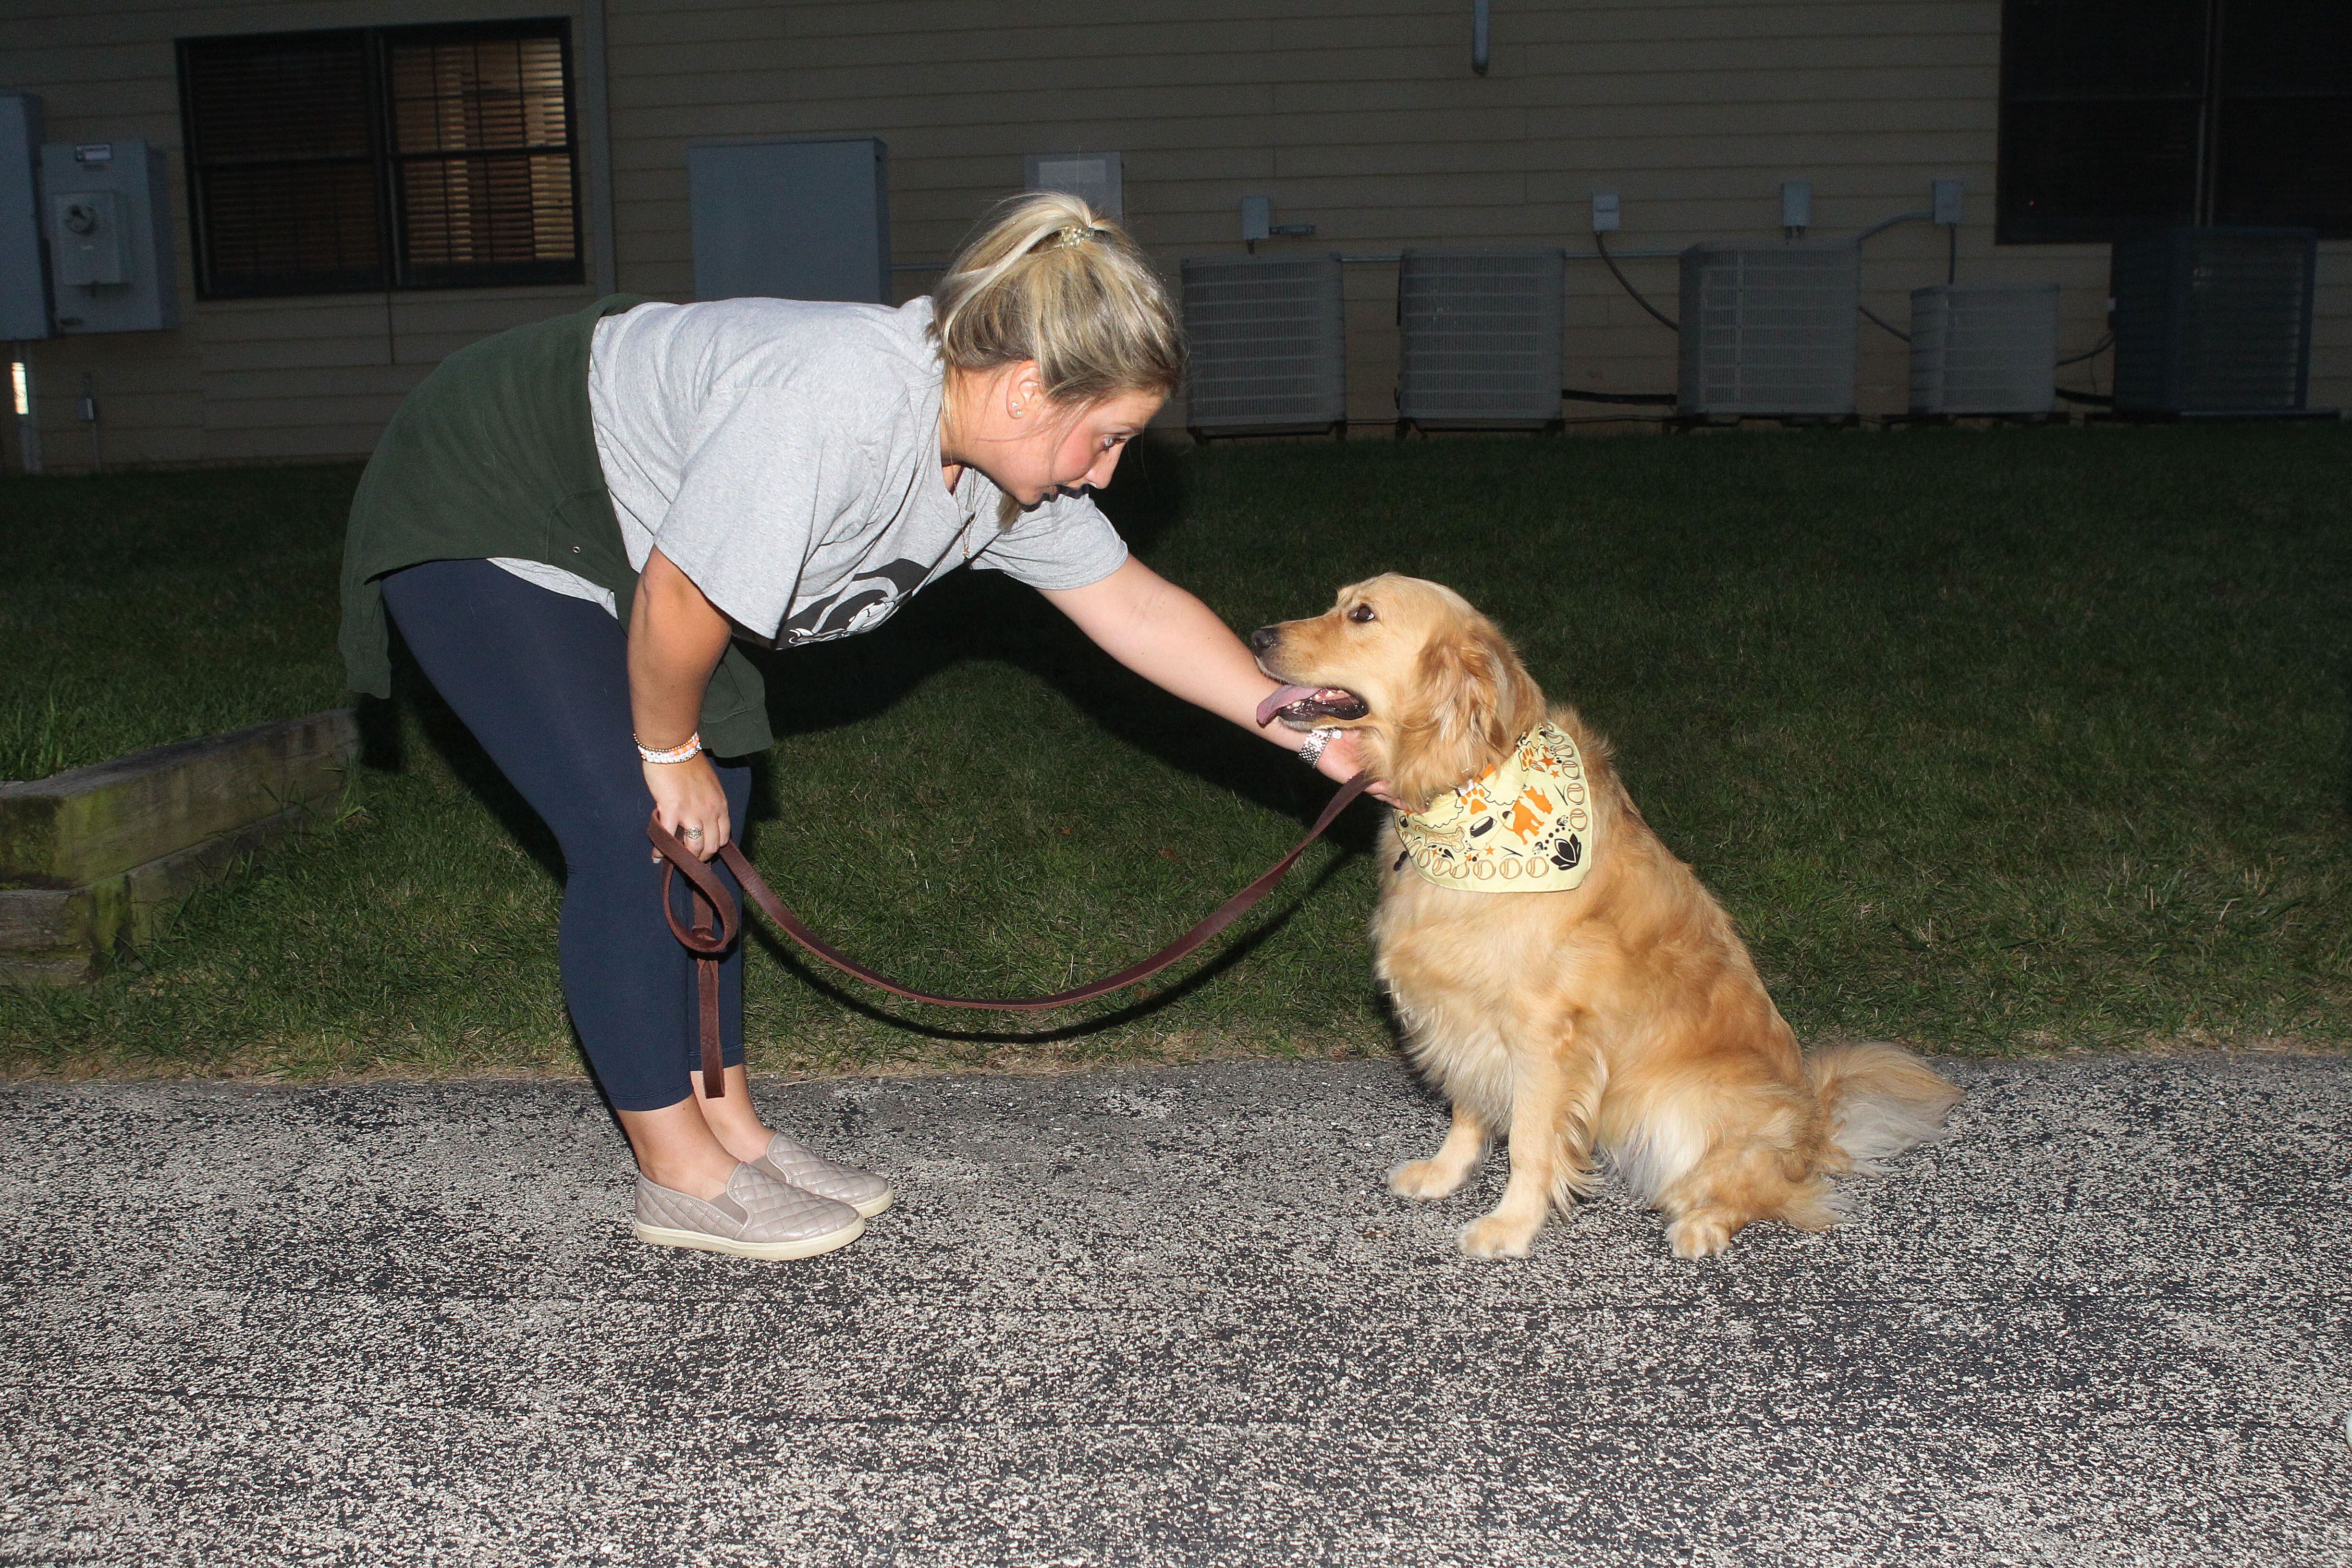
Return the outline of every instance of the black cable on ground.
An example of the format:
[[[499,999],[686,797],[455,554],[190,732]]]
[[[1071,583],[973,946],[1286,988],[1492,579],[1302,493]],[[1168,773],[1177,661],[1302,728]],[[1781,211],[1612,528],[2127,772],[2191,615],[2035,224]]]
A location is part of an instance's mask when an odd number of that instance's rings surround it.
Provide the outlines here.
[[[1678,404],[1678,395],[1670,393],[1616,393],[1563,387],[1560,395],[1565,400],[1602,404],[1671,406]]]
[[[2061,399],[2074,404],[2101,407],[2112,407],[2115,402],[2113,395],[2077,392],[2063,388],[2057,388],[2054,395]]]
[[[1596,231],[1593,237],[1598,254],[1625,292],[1650,315],[1668,329],[1680,332],[1679,323],[1656,309],[1632,285],[1607,249],[1605,234]]]
[[[1890,323],[1866,307],[1858,304],[1857,308],[1863,315],[1872,322],[1898,339],[1906,342],[1911,342],[1911,335]]]
[[[2082,363],[2094,358],[2115,344],[2115,334],[2111,331],[2090,349],[2073,356],[2057,360],[2054,363],[2060,368]]]

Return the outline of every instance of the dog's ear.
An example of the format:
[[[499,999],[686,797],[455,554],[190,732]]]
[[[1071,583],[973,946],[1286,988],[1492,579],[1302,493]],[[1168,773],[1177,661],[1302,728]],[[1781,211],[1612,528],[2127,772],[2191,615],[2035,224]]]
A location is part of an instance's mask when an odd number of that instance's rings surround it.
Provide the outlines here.
[[[1497,637],[1481,627],[1463,636],[1435,639],[1423,650],[1418,686],[1429,703],[1429,722],[1440,748],[1454,754],[1507,750],[1517,734],[1505,729],[1505,665],[1509,656]]]
[[[1420,810],[1435,793],[1453,787],[1509,751],[1520,735],[1543,717],[1543,699],[1511,647],[1491,625],[1481,620],[1456,632],[1433,638],[1422,650],[1414,681],[1418,706],[1407,735],[1400,734],[1391,779],[1403,797]]]

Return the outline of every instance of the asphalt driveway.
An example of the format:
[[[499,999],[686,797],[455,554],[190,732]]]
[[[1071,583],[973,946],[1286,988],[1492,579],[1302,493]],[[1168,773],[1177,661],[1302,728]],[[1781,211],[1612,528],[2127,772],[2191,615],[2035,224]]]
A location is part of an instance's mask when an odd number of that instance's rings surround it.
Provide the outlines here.
[[[0,1085],[0,1561],[10,1563],[1244,1564],[2352,1564],[2352,1059],[2206,1056],[1950,1067],[1968,1087],[1949,1143],[1907,1155],[1834,1234],[1751,1229],[1719,1260],[1681,1264],[1616,1188],[1550,1227],[1525,1263],[1464,1260],[1451,1235],[1499,1193],[1501,1169],[1445,1204],[1407,1207],[1379,1185],[1387,1166],[1434,1146],[1444,1112],[1389,1062],[1237,1064],[1064,1078],[948,1078],[762,1087],[763,1102],[813,1143],[889,1173],[903,1200],[845,1253],[780,1266],[641,1247],[628,1237],[625,1146],[591,1092],[574,1083],[278,1088]]]

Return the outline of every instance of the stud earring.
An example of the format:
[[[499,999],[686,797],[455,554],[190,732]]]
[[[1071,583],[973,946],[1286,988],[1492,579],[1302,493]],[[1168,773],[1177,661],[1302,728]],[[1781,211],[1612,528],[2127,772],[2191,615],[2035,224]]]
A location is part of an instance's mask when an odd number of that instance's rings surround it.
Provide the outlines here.
[[[1009,411],[1012,416],[1016,418],[1023,417],[1024,413],[1024,405],[1014,404],[1010,406]]]

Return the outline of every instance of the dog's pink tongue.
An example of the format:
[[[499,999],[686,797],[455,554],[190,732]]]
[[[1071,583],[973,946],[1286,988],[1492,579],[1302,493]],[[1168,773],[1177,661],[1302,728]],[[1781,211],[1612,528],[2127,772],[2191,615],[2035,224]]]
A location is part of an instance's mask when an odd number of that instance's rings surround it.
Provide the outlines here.
[[[1266,698],[1257,706],[1255,721],[1262,727],[1271,723],[1279,710],[1301,700],[1313,697],[1318,689],[1297,685],[1285,684]]]

